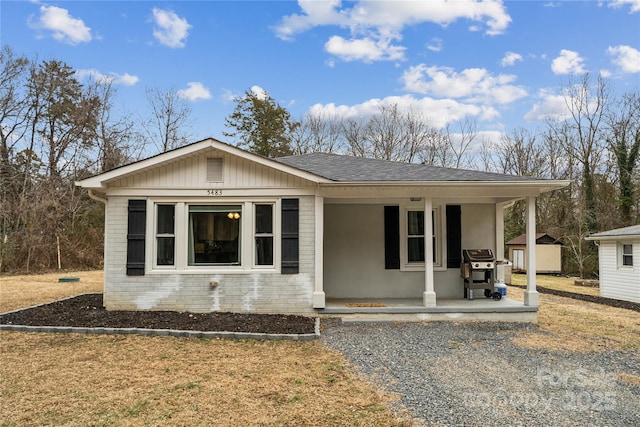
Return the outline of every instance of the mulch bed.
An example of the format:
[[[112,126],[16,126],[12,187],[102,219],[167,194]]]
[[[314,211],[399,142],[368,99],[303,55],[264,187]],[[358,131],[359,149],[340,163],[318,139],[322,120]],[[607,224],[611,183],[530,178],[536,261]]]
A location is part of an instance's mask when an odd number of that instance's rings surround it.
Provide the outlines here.
[[[103,294],[87,294],[11,313],[0,315],[0,324],[35,326],[96,327],[113,328],[169,329],[178,330],[212,332],[236,332],[282,334],[313,334],[315,329],[315,319],[310,317],[289,315],[216,312],[210,313],[196,313],[161,311],[107,311],[103,306]]]
[[[540,286],[535,287],[539,293],[543,293],[590,302],[601,304],[609,306],[631,310],[640,312],[640,304],[632,302],[597,296],[570,292],[552,289]],[[526,289],[526,285],[518,285],[510,284],[510,286]]]

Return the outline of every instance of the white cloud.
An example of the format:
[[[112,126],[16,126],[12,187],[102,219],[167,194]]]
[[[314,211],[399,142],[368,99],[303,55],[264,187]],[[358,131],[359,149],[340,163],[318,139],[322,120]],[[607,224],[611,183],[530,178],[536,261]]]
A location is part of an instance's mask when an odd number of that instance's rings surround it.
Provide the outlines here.
[[[501,61],[501,65],[504,67],[509,66],[513,66],[516,62],[521,61],[523,61],[523,57],[520,54],[512,52],[507,52]]]
[[[309,114],[325,114],[329,116],[337,116],[346,118],[359,117],[366,117],[376,114],[381,106],[397,105],[401,111],[413,111],[427,117],[432,125],[438,128],[443,128],[448,124],[462,119],[468,116],[477,118],[481,120],[491,120],[500,116],[498,111],[489,106],[481,106],[460,102],[450,99],[436,99],[428,97],[416,98],[410,95],[392,96],[381,99],[371,99],[356,105],[316,104],[309,109]]]
[[[186,89],[182,89],[177,91],[177,95],[181,98],[191,101],[195,101],[203,99],[211,99],[211,94],[208,88],[204,87],[201,82],[187,82],[188,88]]]
[[[433,66],[429,67],[423,64],[406,69],[401,79],[404,83],[404,89],[414,93],[427,94],[438,97],[453,98],[464,98],[469,102],[478,102],[492,104],[508,104],[527,95],[527,91],[523,88],[512,84],[517,76],[502,74],[495,76],[485,69],[475,68],[466,69],[457,74],[453,68]]]
[[[153,31],[154,37],[163,45],[173,48],[185,47],[185,39],[187,38],[189,31],[192,27],[185,18],[181,18],[172,11],[153,8],[154,21],[156,26]]]
[[[565,98],[562,94],[557,94],[551,90],[543,89],[537,94],[541,101],[534,104],[531,110],[525,114],[524,119],[530,122],[536,121],[557,120],[563,120],[569,117],[569,114]]]
[[[560,55],[552,61],[551,70],[556,74],[580,74],[585,72],[583,63],[584,61],[577,52],[563,49],[560,53]]]
[[[599,72],[600,76],[601,76],[604,78],[608,78],[612,77],[613,73],[610,70],[606,69],[601,69]]]
[[[453,2],[443,0],[435,1],[409,1],[395,2],[361,0],[353,3],[352,7],[343,7],[342,2],[338,0],[321,1],[307,0],[298,0],[302,13],[284,16],[274,29],[276,36],[284,40],[292,40],[295,35],[320,26],[335,26],[349,30],[351,37],[349,41],[344,37],[336,35],[330,38],[325,47],[329,53],[337,52],[347,60],[363,60],[367,61],[403,59],[405,48],[391,43],[402,38],[402,30],[407,26],[420,24],[428,22],[446,26],[460,19],[466,19],[478,24],[485,29],[486,34],[495,35],[503,33],[512,21],[501,0],[476,0]]]
[[[80,69],[76,71],[76,75],[79,79],[90,78],[94,80],[99,83],[105,83],[109,82],[115,84],[127,86],[132,86],[138,83],[139,79],[137,76],[131,75],[127,73],[123,74],[119,74],[115,73],[104,74],[95,69]]]
[[[250,88],[250,92],[257,98],[264,101],[265,100],[270,96],[268,91],[257,85],[255,85]]]
[[[370,63],[374,61],[388,60],[392,61],[397,60],[402,60],[404,56],[405,47],[390,44],[393,39],[381,40],[382,39],[374,40],[367,38],[346,40],[339,36],[332,36],[324,46],[327,52],[340,58],[346,61],[351,61],[360,60],[366,63]]]
[[[640,0],[615,0],[607,3],[609,7],[618,8],[628,5],[630,6],[630,13],[640,12]]]
[[[438,52],[442,51],[443,47],[443,40],[439,38],[435,37],[430,40],[430,41],[427,45],[427,49],[432,51],[434,52]]]
[[[68,44],[75,45],[88,42],[92,40],[91,29],[85,25],[81,19],[70,16],[68,10],[54,6],[40,6],[40,16],[36,22],[30,20],[29,25],[32,29],[50,31],[54,39]]]
[[[632,47],[624,45],[614,47],[610,47],[606,50],[608,54],[613,57],[613,63],[619,67],[625,73],[640,73],[640,51]]]

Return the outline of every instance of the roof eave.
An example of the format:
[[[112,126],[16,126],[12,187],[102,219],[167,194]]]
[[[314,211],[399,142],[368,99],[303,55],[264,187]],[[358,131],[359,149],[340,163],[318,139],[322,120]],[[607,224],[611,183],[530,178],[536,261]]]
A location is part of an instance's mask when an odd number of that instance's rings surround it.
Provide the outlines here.
[[[564,188],[572,182],[568,180],[534,180],[520,181],[329,181],[320,183],[320,187],[343,187],[347,186],[358,187],[399,187],[414,186],[449,187],[453,186],[464,187],[474,186],[485,187],[489,186],[498,187],[516,187],[539,188],[543,192]]]
[[[592,241],[609,241],[625,239],[626,240],[640,239],[640,234],[619,234],[621,235],[616,235],[598,236],[596,235],[585,237],[585,240]]]

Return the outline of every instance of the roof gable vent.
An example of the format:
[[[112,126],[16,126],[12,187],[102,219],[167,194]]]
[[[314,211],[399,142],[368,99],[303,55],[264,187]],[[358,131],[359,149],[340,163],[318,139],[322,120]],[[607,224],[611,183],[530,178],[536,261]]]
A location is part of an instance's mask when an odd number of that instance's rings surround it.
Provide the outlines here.
[[[207,158],[206,179],[207,182],[223,182],[223,158]]]

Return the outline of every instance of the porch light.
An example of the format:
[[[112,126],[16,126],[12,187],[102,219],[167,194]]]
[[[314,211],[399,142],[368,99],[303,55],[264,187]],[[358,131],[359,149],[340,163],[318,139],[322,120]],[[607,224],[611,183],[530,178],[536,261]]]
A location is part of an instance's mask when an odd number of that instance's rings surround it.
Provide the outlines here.
[[[236,219],[236,220],[240,218],[240,214],[237,212],[229,212],[227,215],[228,218],[231,219]]]
[[[412,197],[411,196],[410,201],[415,202],[422,201],[422,198],[420,197]]]

